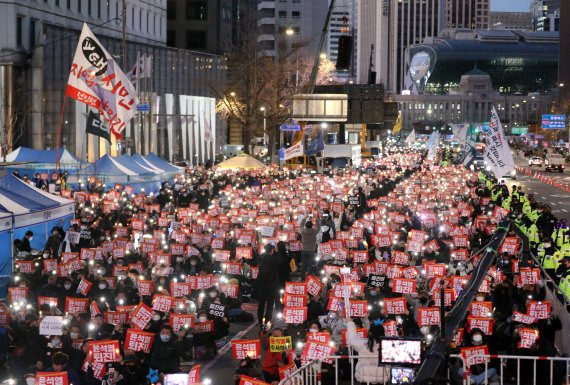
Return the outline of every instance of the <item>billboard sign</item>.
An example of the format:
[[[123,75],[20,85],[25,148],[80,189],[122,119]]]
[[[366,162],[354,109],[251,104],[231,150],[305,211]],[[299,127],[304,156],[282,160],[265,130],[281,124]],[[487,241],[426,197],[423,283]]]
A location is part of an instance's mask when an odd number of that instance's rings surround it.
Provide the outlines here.
[[[514,126],[516,127],[512,127],[511,132],[512,135],[520,135],[527,134],[528,132],[528,127],[526,126]]]
[[[565,127],[566,115],[544,115],[543,113],[542,118],[542,129],[565,129]]]

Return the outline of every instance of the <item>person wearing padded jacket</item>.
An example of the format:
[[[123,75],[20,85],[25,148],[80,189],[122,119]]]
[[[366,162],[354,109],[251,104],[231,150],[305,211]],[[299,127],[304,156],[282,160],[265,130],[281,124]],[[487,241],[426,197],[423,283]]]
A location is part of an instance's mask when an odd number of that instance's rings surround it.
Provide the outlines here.
[[[390,382],[390,366],[378,366],[380,339],[384,334],[384,330],[382,325],[371,324],[368,334],[368,340],[360,338],[356,332],[356,326],[350,317],[346,317],[347,325],[347,331],[346,336],[347,344],[358,352],[359,358],[355,370],[355,379],[360,382],[366,384],[382,384]]]

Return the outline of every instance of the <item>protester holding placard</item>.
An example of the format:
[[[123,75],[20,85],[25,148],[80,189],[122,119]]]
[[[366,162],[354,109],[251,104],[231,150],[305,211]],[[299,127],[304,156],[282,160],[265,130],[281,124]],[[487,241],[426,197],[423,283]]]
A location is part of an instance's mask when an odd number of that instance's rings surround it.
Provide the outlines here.
[[[279,328],[273,328],[270,333],[263,332],[261,341],[263,353],[262,370],[264,380],[269,383],[280,380],[279,373],[279,367],[288,364],[287,351],[279,352],[270,352],[270,337],[283,337],[283,330]],[[292,346],[288,348],[292,350]]]
[[[46,369],[46,372],[67,372],[68,384],[80,384],[82,383],[79,376],[77,372],[68,365],[69,361],[68,355],[62,352],[58,352],[53,355],[52,360],[52,367]]]

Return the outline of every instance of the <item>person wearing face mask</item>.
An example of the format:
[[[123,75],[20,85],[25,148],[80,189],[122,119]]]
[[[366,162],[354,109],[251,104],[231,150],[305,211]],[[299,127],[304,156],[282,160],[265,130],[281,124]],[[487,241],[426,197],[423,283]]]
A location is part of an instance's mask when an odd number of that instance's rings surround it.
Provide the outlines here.
[[[112,303],[113,298],[114,298],[112,290],[108,286],[108,282],[104,278],[100,278],[95,281],[89,292],[89,296],[95,300],[101,310],[106,310],[108,303]]]
[[[63,280],[62,291],[62,295],[63,297],[68,296],[72,297],[76,295],[76,291],[77,287],[74,284],[71,278],[67,277],[64,277]],[[63,298],[63,302],[65,302],[65,298]]]
[[[471,383],[478,385],[484,383],[486,378],[490,383],[495,382],[491,380],[497,373],[496,368],[493,367],[493,363],[491,362],[487,367],[487,371],[484,364],[479,364],[473,365],[469,368],[471,376]],[[487,345],[486,337],[482,331],[478,328],[474,328],[468,335],[464,337],[464,344],[466,347]],[[462,367],[458,369],[458,374],[463,377],[463,369]],[[493,349],[489,349],[489,354],[497,354],[491,351]]]
[[[192,343],[196,348],[195,349],[197,358],[202,358],[209,359],[214,357],[217,353],[217,347],[215,341],[214,332],[207,332],[205,333],[197,333],[193,334],[193,338]],[[209,318],[207,312],[203,310],[197,312],[196,323],[204,323],[209,321]]]
[[[31,231],[26,231],[25,235],[21,240],[19,251],[22,252],[30,253],[32,250],[31,246],[31,242],[33,239],[33,232]]]
[[[319,322],[322,328],[326,328],[331,330],[331,338],[336,344],[340,345],[342,341],[342,331],[347,328],[343,318],[338,316],[337,312],[331,311],[326,315],[319,317]]]
[[[169,325],[163,325],[153,343],[150,356],[151,357],[150,364],[153,369],[158,369],[159,373],[175,373],[180,371],[180,358],[183,353],[183,344],[179,341],[177,336]]]

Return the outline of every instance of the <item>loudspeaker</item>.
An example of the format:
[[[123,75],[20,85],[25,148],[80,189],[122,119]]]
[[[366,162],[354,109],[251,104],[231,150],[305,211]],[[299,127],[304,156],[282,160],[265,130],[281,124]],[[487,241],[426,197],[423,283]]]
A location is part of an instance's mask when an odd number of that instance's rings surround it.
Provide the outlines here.
[[[339,37],[338,50],[336,68],[338,70],[349,70],[350,68],[352,55],[353,37],[348,35],[344,35]]]

